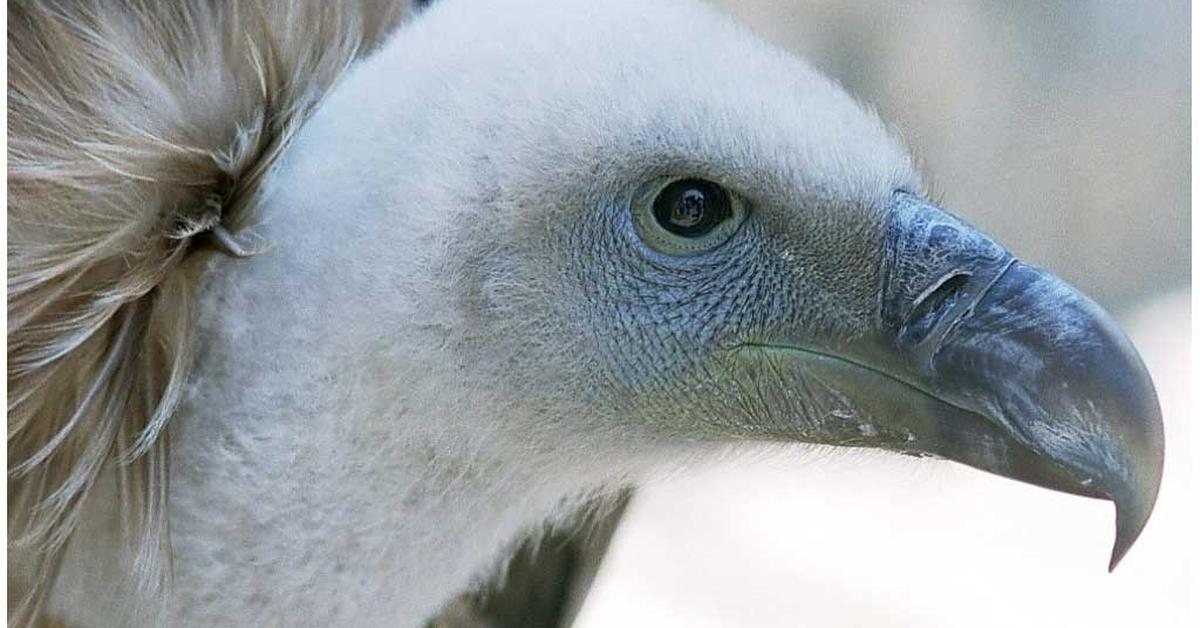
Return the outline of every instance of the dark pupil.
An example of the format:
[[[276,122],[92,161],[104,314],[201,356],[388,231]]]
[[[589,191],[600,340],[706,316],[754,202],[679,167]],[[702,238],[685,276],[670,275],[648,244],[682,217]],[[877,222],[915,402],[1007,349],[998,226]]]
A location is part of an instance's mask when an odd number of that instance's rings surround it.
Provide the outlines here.
[[[672,183],[662,190],[654,202],[654,214],[659,225],[673,234],[685,237],[699,237],[711,231],[730,216],[729,198],[724,189],[714,183],[699,179],[687,179]]]

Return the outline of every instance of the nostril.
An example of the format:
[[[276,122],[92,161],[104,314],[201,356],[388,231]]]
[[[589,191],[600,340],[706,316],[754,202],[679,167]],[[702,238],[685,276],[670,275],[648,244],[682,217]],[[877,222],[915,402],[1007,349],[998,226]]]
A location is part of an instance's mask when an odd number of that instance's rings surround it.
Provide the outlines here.
[[[971,275],[964,272],[957,272],[944,276],[940,282],[916,299],[915,304],[900,331],[900,339],[903,344],[918,344],[924,341],[941,320],[951,311],[958,302]]]

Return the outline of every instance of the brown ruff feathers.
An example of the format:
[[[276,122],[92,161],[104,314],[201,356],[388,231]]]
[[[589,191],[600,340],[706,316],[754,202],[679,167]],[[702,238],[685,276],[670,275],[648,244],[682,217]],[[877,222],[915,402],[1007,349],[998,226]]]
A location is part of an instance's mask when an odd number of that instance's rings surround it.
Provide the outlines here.
[[[10,626],[36,623],[85,499],[101,473],[115,469],[121,492],[121,506],[139,583],[153,591],[167,582],[167,425],[180,399],[191,359],[191,300],[201,272],[199,238],[218,224],[234,232],[251,218],[261,181],[296,130],[351,61],[376,45],[407,12],[407,2],[327,2],[320,0],[61,1],[19,0],[8,4],[8,195],[8,485],[9,565],[21,561],[20,577],[9,578]]]

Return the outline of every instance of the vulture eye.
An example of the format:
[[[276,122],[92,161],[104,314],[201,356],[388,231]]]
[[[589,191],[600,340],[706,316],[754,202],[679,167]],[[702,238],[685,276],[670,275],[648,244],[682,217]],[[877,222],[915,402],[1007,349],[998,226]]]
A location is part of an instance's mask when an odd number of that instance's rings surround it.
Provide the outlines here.
[[[654,200],[653,209],[655,218],[659,226],[676,235],[691,238],[699,237],[711,232],[720,223],[730,217],[731,213],[729,196],[724,189],[711,182],[699,179],[686,179],[671,183],[662,190]]]
[[[675,179],[657,187],[655,192],[635,210],[635,220],[642,238],[653,247],[665,253],[677,255],[686,255],[714,248],[729,238],[741,223],[745,213],[740,200],[719,184],[700,178]]]

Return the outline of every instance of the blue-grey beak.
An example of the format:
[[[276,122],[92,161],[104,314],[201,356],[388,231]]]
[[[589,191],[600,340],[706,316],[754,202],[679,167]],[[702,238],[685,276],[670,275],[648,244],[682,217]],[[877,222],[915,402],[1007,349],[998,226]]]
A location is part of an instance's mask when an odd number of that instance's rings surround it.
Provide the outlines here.
[[[932,397],[924,419],[914,417],[912,450],[956,460],[984,470],[1056,490],[1113,500],[1116,508],[1116,537],[1110,564],[1112,570],[1143,530],[1155,502],[1163,467],[1163,434],[1160,410],[1152,382],[1133,345],[1103,309],[1062,280],[1021,262],[979,231],[914,196],[897,194],[891,213],[881,306],[882,333],[856,357]]]
[[[1113,569],[1143,530],[1155,503],[1163,467],[1163,432],[1155,389],[1134,347],[1106,311],[1062,280],[1016,260],[1009,252],[972,227],[913,195],[897,194],[889,210],[876,330],[846,341],[815,341],[801,330],[782,330],[763,342],[743,343],[737,350],[753,364],[765,357],[782,379],[798,382],[814,378],[834,392],[838,411],[825,411],[825,426],[814,432],[834,444],[882,448],[914,455],[929,455],[957,461],[989,472],[1055,490],[1114,501],[1116,509],[1116,536],[1110,563]]]

